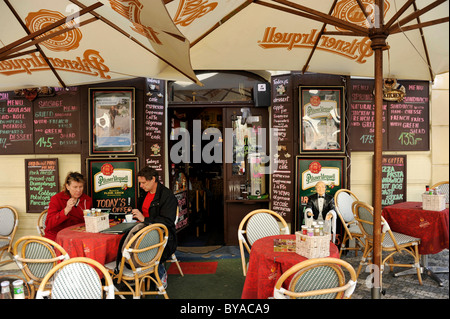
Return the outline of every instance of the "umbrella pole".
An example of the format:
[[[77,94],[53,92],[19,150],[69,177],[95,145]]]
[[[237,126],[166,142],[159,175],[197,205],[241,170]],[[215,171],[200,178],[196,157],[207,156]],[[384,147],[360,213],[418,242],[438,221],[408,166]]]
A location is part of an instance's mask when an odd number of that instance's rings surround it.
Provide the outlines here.
[[[387,34],[382,32],[383,20],[383,0],[376,0],[374,5],[379,8],[375,18],[375,32],[370,37],[372,42],[371,46],[375,56],[375,115],[374,171],[373,193],[374,221],[373,264],[374,266],[372,270],[373,284],[371,291],[372,299],[380,299],[381,285],[381,261],[382,257],[381,252],[381,206],[382,200],[381,196],[382,192],[382,161],[383,139],[382,129],[383,127],[383,120],[382,116],[383,112],[383,50],[386,46],[386,42]]]

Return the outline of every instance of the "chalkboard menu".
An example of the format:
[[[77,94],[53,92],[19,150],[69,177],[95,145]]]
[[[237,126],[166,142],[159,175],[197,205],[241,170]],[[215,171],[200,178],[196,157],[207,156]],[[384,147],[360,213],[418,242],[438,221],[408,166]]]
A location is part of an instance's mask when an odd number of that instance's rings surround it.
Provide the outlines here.
[[[9,154],[44,154],[67,153],[81,153],[80,134],[80,116],[78,87],[72,87],[67,90],[54,89],[53,94],[41,96],[39,94],[32,102],[22,96],[18,96],[13,92],[0,92],[0,155]]]
[[[26,190],[26,209],[28,213],[39,213],[48,208],[48,206],[51,197],[60,191],[59,189],[58,158],[48,159],[25,159]]]
[[[161,182],[163,182],[165,169],[164,164],[165,160],[164,156],[165,124],[165,81],[148,78],[146,96],[144,124],[145,136],[145,165],[153,168],[159,172]]]
[[[429,83],[424,81],[399,80],[397,85],[405,92],[405,97],[401,102],[391,101],[384,101],[383,106],[383,150],[388,151],[424,151],[429,150]],[[349,125],[348,133],[349,139],[349,149],[353,151],[372,151],[374,148],[374,135],[375,125],[374,118],[375,114],[374,97],[374,81],[363,79],[351,79],[349,87],[349,105],[348,109]]]
[[[16,98],[14,92],[0,92],[0,155],[23,154],[31,154],[34,152],[33,137],[33,115],[32,102],[29,101],[23,98]]]
[[[417,151],[426,151],[430,149],[429,144],[429,82],[419,81],[401,81],[400,83],[406,88],[406,96],[402,102],[390,102],[388,108],[389,130],[389,141],[388,139],[389,150],[408,151],[414,150]]]
[[[36,154],[59,153],[81,153],[80,134],[80,111],[78,91],[78,87],[72,87],[68,92],[62,91],[58,91],[54,96],[42,98],[38,98],[33,102],[34,118],[34,145]]]
[[[271,196],[272,209],[284,218],[287,222],[291,221],[294,210],[294,184],[292,176],[295,174],[294,163],[295,153],[293,143],[293,121],[294,117],[293,110],[293,101],[292,96],[293,92],[291,80],[291,76],[279,76],[272,78],[272,115],[271,120],[273,128],[278,130],[278,135],[273,137],[278,140],[278,153],[275,160],[277,168],[271,175],[272,181],[272,198]]]
[[[406,163],[407,155],[382,155],[382,207],[387,206],[406,201],[406,184]]]

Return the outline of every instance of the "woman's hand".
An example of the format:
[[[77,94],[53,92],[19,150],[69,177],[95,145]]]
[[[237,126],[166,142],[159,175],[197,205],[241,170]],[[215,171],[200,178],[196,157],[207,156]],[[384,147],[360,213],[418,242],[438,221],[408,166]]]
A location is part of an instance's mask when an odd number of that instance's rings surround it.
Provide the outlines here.
[[[66,206],[64,210],[65,215],[68,215],[69,213],[76,204],[78,200],[77,198],[72,198],[74,197],[70,198],[67,202]]]
[[[143,222],[145,218],[143,214],[137,209],[133,209],[131,213],[132,213],[134,219],[136,219],[141,222]]]

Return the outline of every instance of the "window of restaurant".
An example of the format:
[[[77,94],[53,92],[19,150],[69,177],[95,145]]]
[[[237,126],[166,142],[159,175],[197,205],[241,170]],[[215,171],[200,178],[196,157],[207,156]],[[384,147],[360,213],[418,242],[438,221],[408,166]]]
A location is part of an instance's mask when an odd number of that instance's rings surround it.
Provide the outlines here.
[[[269,127],[268,105],[256,107],[254,92],[258,84],[268,84],[265,79],[255,74],[247,72],[220,72],[204,71],[196,74],[203,86],[178,81],[168,84],[169,105],[168,114],[168,128],[169,165],[171,176],[170,186],[178,198],[186,200],[187,221],[178,233],[179,245],[186,246],[233,245],[237,244],[236,232],[238,224],[249,211],[258,208],[268,208],[268,200],[254,204],[249,200],[248,195],[253,193],[247,192],[253,185],[256,194],[255,180],[250,178],[251,167],[244,162],[249,160],[242,151],[250,149],[254,150],[258,148],[251,133],[254,128]],[[268,178],[262,178],[258,182],[258,194],[268,191]],[[227,145],[230,145],[232,163],[225,158]],[[232,142],[226,143],[228,132]]]

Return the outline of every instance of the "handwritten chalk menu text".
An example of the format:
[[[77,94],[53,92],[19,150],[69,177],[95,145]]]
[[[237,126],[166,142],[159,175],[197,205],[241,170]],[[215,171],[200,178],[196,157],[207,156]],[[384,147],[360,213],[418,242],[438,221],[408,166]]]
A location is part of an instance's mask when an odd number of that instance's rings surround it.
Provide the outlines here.
[[[406,88],[406,95],[403,101],[399,102],[390,102],[388,107],[389,129],[389,150],[398,150],[407,151],[411,150],[424,151],[429,150],[429,83],[424,81],[401,81],[400,83]]]
[[[387,206],[406,201],[406,184],[406,163],[407,155],[383,155],[382,160],[382,207]]]
[[[292,99],[293,92],[291,80],[289,76],[272,77],[271,83],[272,87],[272,114],[271,119],[272,127],[278,130],[278,135],[273,137],[278,139],[278,153],[274,161],[276,168],[271,177],[272,181],[271,186],[271,200],[272,210],[276,212],[288,222],[291,222],[293,216],[294,198],[294,186],[292,178],[295,171],[294,164],[295,153],[293,142],[293,98]]]
[[[81,152],[80,134],[80,113],[79,98],[77,92],[69,91],[69,93],[64,92],[60,94],[58,93],[51,97],[39,98],[33,101],[34,117],[34,145],[36,154],[59,153],[77,153]]]
[[[429,150],[429,83],[424,81],[397,80],[397,89],[404,90],[405,96],[401,102],[393,101],[383,101],[383,150],[388,151],[424,151]],[[354,79],[350,81],[349,90],[349,99],[350,103],[348,117],[349,115],[349,148],[353,151],[371,151],[374,147],[374,133],[375,125],[374,118],[375,114],[374,99],[374,80]]]
[[[159,172],[161,182],[163,182],[165,164],[164,166],[165,159],[164,155],[165,123],[165,99],[164,95],[165,89],[165,81],[149,78],[147,80],[147,84],[144,125],[145,131],[145,165],[155,169],[155,170]]]
[[[33,137],[33,115],[32,102],[22,98],[15,98],[14,92],[0,92],[0,155],[11,154],[29,154],[34,152]]]
[[[26,187],[26,208],[28,213],[39,213],[48,208],[48,205],[52,196],[59,192],[58,162],[57,158],[50,159],[46,158],[47,159],[25,159]]]
[[[30,101],[23,97],[19,97],[13,92],[0,92],[0,155],[23,154],[81,153],[80,132],[80,116],[78,88],[74,87],[66,91],[56,90],[53,95],[39,96],[32,101]]]
[[[349,115],[349,126],[348,130],[349,142],[349,148],[355,151],[371,151],[374,149],[375,121],[374,122],[375,112],[374,97],[373,93],[374,89],[374,81],[370,80],[351,80],[349,89],[350,103],[348,109]],[[387,150],[388,144],[386,113],[387,104],[384,100],[383,105],[383,126],[382,130],[383,134],[383,150]]]

